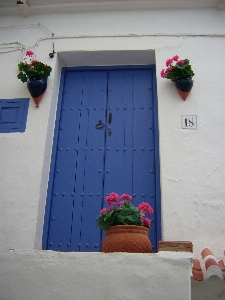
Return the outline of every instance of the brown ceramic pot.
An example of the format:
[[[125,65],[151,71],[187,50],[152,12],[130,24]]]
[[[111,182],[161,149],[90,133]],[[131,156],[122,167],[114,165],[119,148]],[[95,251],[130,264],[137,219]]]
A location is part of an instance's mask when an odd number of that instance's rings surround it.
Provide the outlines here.
[[[47,88],[47,79],[45,78],[31,78],[27,83],[27,87],[35,103],[37,108],[39,107],[39,104]]]
[[[188,96],[193,86],[193,81],[191,77],[187,77],[185,78],[181,78],[176,80],[175,85],[179,94],[182,98],[183,100],[187,100],[186,99]]]
[[[145,227],[141,226],[129,225],[117,225],[111,227],[107,230],[105,232],[106,235],[102,245],[101,251],[106,253],[115,252],[119,252],[140,253],[152,253],[152,246],[148,235],[149,229]]]

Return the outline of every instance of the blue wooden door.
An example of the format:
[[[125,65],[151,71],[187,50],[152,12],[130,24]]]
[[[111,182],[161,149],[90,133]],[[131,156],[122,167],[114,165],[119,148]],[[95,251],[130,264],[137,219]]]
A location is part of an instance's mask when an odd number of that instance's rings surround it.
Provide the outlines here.
[[[53,150],[51,171],[46,210],[43,243],[43,249],[62,251],[100,251],[103,234],[99,229],[96,224],[100,209],[105,205],[103,197],[113,191],[119,194],[126,193],[133,195],[133,202],[135,206],[144,201],[149,202],[155,212],[151,219],[153,225],[150,232],[151,242],[155,251],[157,242],[160,237],[159,172],[157,138],[157,120],[154,78],[154,67],[149,68],[121,69],[89,69],[85,70],[65,69],[62,81],[62,95],[58,108],[55,139]]]

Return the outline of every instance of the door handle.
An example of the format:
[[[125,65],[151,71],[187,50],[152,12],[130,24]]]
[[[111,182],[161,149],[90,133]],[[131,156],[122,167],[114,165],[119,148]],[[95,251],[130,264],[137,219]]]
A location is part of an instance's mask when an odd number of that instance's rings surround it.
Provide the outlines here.
[[[105,125],[102,121],[103,120],[99,120],[99,122],[95,125],[96,129],[102,129],[106,126]]]
[[[111,124],[112,122],[112,113],[110,111],[108,118],[108,123]]]

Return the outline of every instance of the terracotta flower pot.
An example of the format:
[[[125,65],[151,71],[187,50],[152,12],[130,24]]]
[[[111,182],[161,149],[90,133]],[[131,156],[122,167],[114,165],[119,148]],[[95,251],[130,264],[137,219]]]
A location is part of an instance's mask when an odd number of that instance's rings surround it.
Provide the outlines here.
[[[152,245],[148,236],[149,230],[148,228],[142,226],[128,225],[117,225],[111,227],[105,231],[106,236],[103,242],[102,246],[101,251],[106,253],[115,252],[119,252],[140,253],[152,253]]]
[[[188,96],[193,86],[193,81],[191,77],[189,78],[184,78],[178,79],[175,83],[175,85],[179,94],[182,98],[183,100],[187,100],[186,99]]]
[[[43,78],[31,78],[27,83],[27,87],[36,105],[36,107],[39,107],[40,100],[42,99],[43,95],[46,90],[47,86],[47,79]]]

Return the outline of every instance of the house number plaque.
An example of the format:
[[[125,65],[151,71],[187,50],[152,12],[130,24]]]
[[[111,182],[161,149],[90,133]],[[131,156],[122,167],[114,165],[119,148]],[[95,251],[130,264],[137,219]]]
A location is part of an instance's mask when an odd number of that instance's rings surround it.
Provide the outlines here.
[[[193,129],[191,130],[197,129],[197,116],[195,115],[182,115],[181,118],[181,125],[182,129]]]

